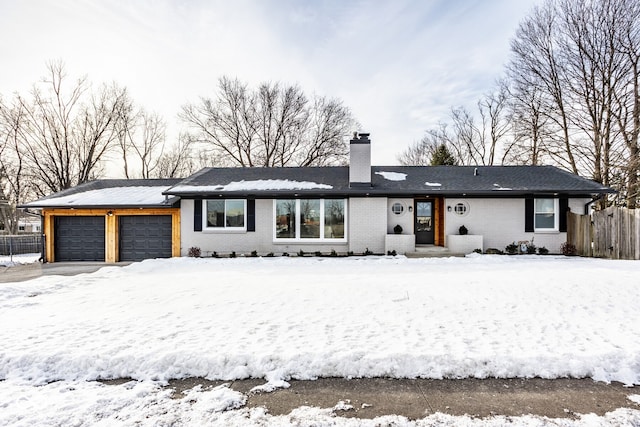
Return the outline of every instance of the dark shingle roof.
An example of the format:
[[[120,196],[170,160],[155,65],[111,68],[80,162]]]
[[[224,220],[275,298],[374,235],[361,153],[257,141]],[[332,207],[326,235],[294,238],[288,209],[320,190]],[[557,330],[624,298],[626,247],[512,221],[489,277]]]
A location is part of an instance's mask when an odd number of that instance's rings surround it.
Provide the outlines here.
[[[19,206],[25,208],[110,208],[114,207],[127,208],[150,207],[172,207],[180,199],[176,197],[166,197],[162,191],[178,183],[182,179],[104,179],[92,181],[70,188]]]
[[[187,197],[238,196],[273,197],[295,195],[323,196],[330,195],[410,196],[417,195],[457,195],[501,197],[510,197],[535,194],[557,194],[583,196],[615,192],[610,188],[551,166],[428,166],[424,167],[398,166],[373,166],[372,171],[372,185],[365,187],[349,187],[349,167],[271,168],[206,168],[167,190],[164,194]]]

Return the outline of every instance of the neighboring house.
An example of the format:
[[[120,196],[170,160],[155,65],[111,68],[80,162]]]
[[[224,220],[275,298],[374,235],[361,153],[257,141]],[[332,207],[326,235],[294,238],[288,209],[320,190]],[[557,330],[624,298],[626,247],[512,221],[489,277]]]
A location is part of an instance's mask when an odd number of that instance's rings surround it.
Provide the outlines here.
[[[22,206],[43,209],[48,261],[79,258],[112,261],[157,257],[187,255],[191,247],[199,247],[202,255],[256,252],[261,255],[304,252],[373,253],[407,253],[438,247],[453,253],[492,248],[504,249],[511,242],[530,241],[557,253],[566,238],[566,211],[584,212],[593,201],[614,190],[551,166],[498,166],[372,167],[369,134],[361,134],[350,141],[350,166],[339,167],[253,168],[206,168],[183,180],[101,180],[79,186]],[[469,230],[469,236],[459,236],[458,228],[463,225]],[[165,245],[171,240],[171,251],[152,249]],[[163,237],[158,237],[159,230],[164,230]]]
[[[24,211],[18,211],[17,232],[19,234],[26,234],[30,233],[35,234],[41,232],[41,219],[40,215],[39,215]],[[8,230],[5,230],[4,224],[0,224],[0,234],[8,233]]]
[[[47,262],[62,261],[134,261],[150,258],[180,256],[180,219],[179,198],[162,195],[163,191],[180,181],[176,179],[142,180],[106,180],[89,182],[21,206],[21,208],[41,209],[43,218],[43,231],[46,237],[45,248],[45,258]]]
[[[164,194],[181,198],[182,255],[186,255],[190,247],[199,247],[203,255],[214,253],[278,253],[315,252],[362,253],[368,250],[375,253],[410,253],[432,245],[448,248],[450,252],[470,252],[476,249],[503,248],[512,242],[529,241],[557,253],[566,238],[566,213],[568,209],[582,213],[594,199],[614,190],[551,166],[405,167],[401,166],[371,167],[371,145],[367,134],[361,134],[350,142],[350,167],[275,168],[206,168],[166,190]],[[471,236],[458,236],[460,225],[465,225]],[[403,229],[399,235],[394,230],[398,225]]]

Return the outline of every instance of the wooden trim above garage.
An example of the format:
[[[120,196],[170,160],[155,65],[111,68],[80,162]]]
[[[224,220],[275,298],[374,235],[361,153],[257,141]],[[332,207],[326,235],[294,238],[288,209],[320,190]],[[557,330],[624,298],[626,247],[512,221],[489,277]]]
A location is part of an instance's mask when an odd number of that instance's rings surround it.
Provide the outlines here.
[[[180,208],[132,208],[120,209],[116,208],[108,209],[79,209],[45,208],[42,212],[44,219],[44,227],[43,231],[46,237],[45,246],[45,253],[47,262],[55,262],[55,255],[54,244],[55,238],[54,234],[55,230],[54,219],[57,216],[104,216],[106,221],[105,226],[105,262],[113,263],[119,260],[118,246],[119,238],[119,228],[118,216],[145,215],[172,215],[172,257],[180,257]]]

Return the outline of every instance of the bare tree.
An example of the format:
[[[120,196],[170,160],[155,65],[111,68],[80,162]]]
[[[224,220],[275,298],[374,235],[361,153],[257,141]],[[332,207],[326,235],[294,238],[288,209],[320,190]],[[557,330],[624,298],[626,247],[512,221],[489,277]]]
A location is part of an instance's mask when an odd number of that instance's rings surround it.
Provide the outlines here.
[[[482,124],[482,129],[480,133],[480,138],[481,156],[483,160],[483,164],[492,165],[497,163],[498,150],[503,149],[504,139],[509,135],[511,128],[511,124],[507,116],[507,105],[508,91],[504,82],[498,82],[497,89],[483,96],[478,103],[478,108]]]
[[[39,196],[64,189],[82,183],[99,175],[104,157],[115,145],[118,134],[116,125],[124,102],[127,98],[126,90],[113,85],[109,86],[104,85],[97,93],[92,93],[85,77],[80,79],[67,90],[67,80],[64,65],[60,62],[53,62],[48,65],[49,76],[33,88],[30,99],[17,96],[16,102],[23,115],[20,124],[20,130],[17,134],[19,146],[27,173],[32,179]]]
[[[510,124],[508,120],[506,108],[507,91],[500,85],[497,90],[484,95],[477,104],[480,121],[478,122],[470,111],[463,107],[452,108],[449,116],[450,124],[440,122],[437,127],[428,130],[422,140],[409,147],[398,156],[399,163],[406,165],[430,165],[438,149],[442,150],[443,145],[453,157],[456,164],[465,165],[492,165],[497,163],[505,139],[509,136]]]
[[[521,87],[522,81],[513,81],[515,87],[507,89],[510,95],[508,102],[508,120],[511,126],[512,138],[510,143],[504,147],[503,163],[527,165],[537,165],[543,163],[547,158],[547,142],[551,137],[548,114],[545,110],[546,106],[542,98],[542,94],[537,85]]]
[[[20,105],[6,105],[0,98],[0,221],[4,224],[5,230],[12,234],[16,234],[18,230],[18,215],[16,207],[29,193],[30,187],[29,177],[25,175],[23,154],[20,145],[24,112]]]
[[[132,178],[137,177],[145,179],[153,177],[159,165],[160,159],[164,153],[166,136],[165,137],[166,121],[156,113],[149,113],[141,107],[135,114],[131,103],[122,112],[118,126],[118,140],[123,162],[124,173],[126,178]]]
[[[514,56],[507,67],[508,78],[516,83],[516,87],[526,91],[536,89],[541,96],[540,100],[546,106],[539,111],[554,112],[547,117],[554,123],[558,133],[561,150],[550,150],[550,154],[555,156],[556,161],[566,167],[574,173],[578,173],[578,168],[574,156],[574,149],[570,139],[570,121],[567,109],[566,88],[564,70],[564,64],[559,56],[560,47],[556,36],[558,24],[557,12],[552,1],[534,8],[532,14],[521,23],[511,44],[511,50]],[[555,143],[555,139],[548,144]]]
[[[207,165],[204,151],[194,152],[193,144],[190,138],[183,134],[179,138],[178,144],[168,149],[165,148],[159,157],[157,163],[150,176],[152,178],[180,178],[185,177],[191,174],[196,170]]]
[[[640,190],[640,62],[640,5],[636,1],[626,4],[625,12],[620,18],[619,26],[620,30],[617,34],[617,44],[622,60],[622,79],[620,84],[625,90],[615,91],[612,114],[620,131],[620,135],[628,151],[626,165],[622,168],[625,172],[626,178],[626,205],[631,208],[636,207]]]
[[[218,91],[215,99],[201,98],[199,103],[184,105],[180,117],[189,126],[191,143],[200,143],[209,147],[212,158],[224,165],[253,166],[317,166],[345,162],[347,155],[346,139],[356,124],[349,109],[338,100],[315,96],[310,100],[298,86],[285,86],[278,83],[262,83],[257,90],[253,90],[239,80],[222,77],[218,83]]]
[[[404,151],[397,156],[397,159],[400,164],[407,166],[422,166],[431,165],[434,157],[439,147],[445,145],[451,152],[450,143],[451,139],[448,132],[447,125],[441,122],[435,128],[427,130],[425,134],[421,140],[411,145]]]
[[[508,67],[513,96],[519,101],[535,99],[541,108],[519,109],[519,123],[544,124],[544,155],[573,172],[587,175],[599,182],[619,188],[627,195],[627,204],[633,206],[638,202],[632,196],[638,192],[638,133],[636,129],[637,102],[638,57],[640,53],[639,33],[640,15],[637,0],[548,0],[521,24],[512,43],[513,58]],[[537,140],[530,148],[538,149],[538,135],[529,134]],[[544,119],[539,121],[540,113]]]

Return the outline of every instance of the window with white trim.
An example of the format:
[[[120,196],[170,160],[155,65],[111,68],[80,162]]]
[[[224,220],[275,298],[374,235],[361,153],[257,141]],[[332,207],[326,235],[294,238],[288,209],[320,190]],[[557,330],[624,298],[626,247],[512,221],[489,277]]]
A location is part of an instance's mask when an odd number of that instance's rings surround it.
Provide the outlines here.
[[[203,229],[217,229],[240,230],[246,229],[246,200],[238,199],[223,199],[221,200],[206,200],[203,204]]]
[[[345,240],[346,199],[282,199],[274,201],[274,240],[303,240],[307,241]]]
[[[559,227],[559,206],[558,199],[547,198],[545,199],[535,199],[534,204],[534,223],[535,231],[558,231]]]

